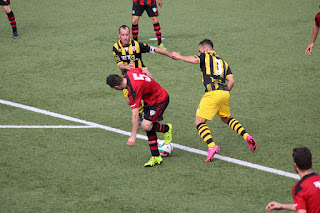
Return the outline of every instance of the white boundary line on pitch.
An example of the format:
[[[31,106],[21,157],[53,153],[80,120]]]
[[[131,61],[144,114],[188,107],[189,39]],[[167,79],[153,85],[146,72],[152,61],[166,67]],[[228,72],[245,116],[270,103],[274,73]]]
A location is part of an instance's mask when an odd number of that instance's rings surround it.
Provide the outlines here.
[[[93,128],[100,128],[109,131],[129,136],[131,135],[131,132],[126,131],[102,125],[96,123],[83,120],[69,116],[64,115],[44,110],[29,106],[13,102],[0,99],[0,103],[6,105],[15,107],[28,110],[34,112],[66,120],[71,121],[78,123],[84,124]],[[236,164],[263,171],[299,180],[300,179],[299,175],[292,173],[272,168],[263,166],[256,164],[224,156],[215,153],[215,158]],[[173,143],[172,144],[175,148],[202,155],[207,156],[207,153],[208,152],[177,144]],[[137,138],[147,140],[147,136],[142,135],[137,133]],[[164,140],[159,140],[162,141]]]
[[[73,129],[90,128],[96,128],[98,127],[90,126],[81,126],[77,125],[73,126],[67,125],[0,125],[0,129],[3,128],[12,128],[17,129],[21,128],[32,129],[42,129],[40,128],[49,129],[49,128],[56,129],[54,128],[59,129],[63,128],[66,129]]]

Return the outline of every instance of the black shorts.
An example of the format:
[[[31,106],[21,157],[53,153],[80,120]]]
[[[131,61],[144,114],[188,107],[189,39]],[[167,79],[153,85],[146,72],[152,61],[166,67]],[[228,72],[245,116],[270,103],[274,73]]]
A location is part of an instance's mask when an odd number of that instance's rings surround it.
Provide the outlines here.
[[[152,106],[147,106],[145,102],[144,109],[144,119],[148,120],[152,122],[156,122],[164,120],[163,119],[163,114],[169,103],[169,96],[168,96],[165,101],[160,102]]]
[[[0,0],[0,5],[5,6],[5,5],[9,5],[10,4],[10,0]]]
[[[146,10],[149,17],[155,17],[159,15],[158,12],[158,10],[157,5],[148,6],[142,5],[140,5],[133,3],[132,12],[132,16],[141,16],[145,10]]]

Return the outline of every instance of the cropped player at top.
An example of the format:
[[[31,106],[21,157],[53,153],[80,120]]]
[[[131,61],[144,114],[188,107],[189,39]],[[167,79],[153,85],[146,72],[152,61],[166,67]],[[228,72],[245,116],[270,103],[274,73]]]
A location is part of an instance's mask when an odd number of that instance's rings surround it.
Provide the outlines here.
[[[245,139],[250,146],[251,150],[255,151],[257,147],[256,143],[253,137],[248,134],[238,120],[231,117],[229,104],[230,92],[234,84],[234,78],[229,65],[223,59],[219,57],[213,49],[213,44],[210,40],[206,39],[199,43],[198,47],[200,54],[195,56],[181,56],[180,53],[174,52],[173,55],[174,59],[200,65],[202,80],[205,87],[205,93],[201,100],[196,113],[195,124],[199,134],[207,144],[208,148],[208,155],[205,162],[210,162],[213,158],[214,154],[220,152],[220,147],[213,142],[212,136],[208,126],[206,124],[206,120],[212,120],[215,115],[219,116],[223,122],[230,126],[235,131]],[[227,80],[229,84],[225,84]]]
[[[139,26],[138,22],[145,10],[150,18],[151,18],[154,30],[155,33],[158,41],[158,47],[162,49],[166,50],[162,42],[162,35],[160,23],[159,24],[158,18],[159,14],[156,0],[133,0],[132,13],[132,26],[133,38],[134,40],[138,40]],[[162,6],[162,0],[158,0],[158,4],[161,9]]]
[[[10,0],[0,0],[0,4],[3,8],[8,17],[9,22],[11,25],[12,31],[13,35],[12,33],[14,39],[19,39],[20,37],[17,31],[17,26],[14,13],[13,12],[10,7]]]
[[[144,118],[141,124],[142,129],[146,131],[148,137],[148,141],[152,157],[144,166],[147,167],[151,167],[162,163],[162,158],[158,150],[157,136],[156,132],[160,132],[164,133],[165,144],[169,144],[172,139],[172,124],[160,124],[159,121],[163,120],[163,114],[169,103],[169,96],[166,90],[165,90],[146,72],[146,68],[135,68],[126,72],[123,77],[114,74],[107,77],[106,83],[112,88],[119,90],[128,89],[128,98],[130,102],[132,111],[132,130],[130,138],[128,140],[127,145],[131,147],[135,144],[139,123],[139,108],[143,99],[144,105]]]

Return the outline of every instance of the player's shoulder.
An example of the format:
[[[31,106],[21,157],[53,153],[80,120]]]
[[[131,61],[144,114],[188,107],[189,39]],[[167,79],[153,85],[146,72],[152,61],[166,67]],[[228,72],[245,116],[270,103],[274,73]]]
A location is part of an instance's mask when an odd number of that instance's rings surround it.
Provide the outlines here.
[[[320,175],[315,173],[312,173],[314,174],[310,177],[310,181],[315,182],[313,181],[318,181],[320,184]],[[320,188],[320,185],[319,186]]]
[[[309,174],[305,176],[299,181],[295,184],[296,188],[297,186],[306,185],[313,184],[315,181],[319,181],[320,183],[320,175],[319,175],[315,173],[310,173],[312,174]]]
[[[145,43],[139,42],[135,40],[132,40],[131,43],[132,46],[139,47],[148,47],[149,45]]]
[[[118,50],[121,49],[121,45],[119,40],[118,42],[114,43],[113,48],[114,49]]]
[[[143,73],[141,68],[133,68],[135,69],[131,69],[126,72],[127,74],[131,75],[135,73],[139,74],[142,73]]]

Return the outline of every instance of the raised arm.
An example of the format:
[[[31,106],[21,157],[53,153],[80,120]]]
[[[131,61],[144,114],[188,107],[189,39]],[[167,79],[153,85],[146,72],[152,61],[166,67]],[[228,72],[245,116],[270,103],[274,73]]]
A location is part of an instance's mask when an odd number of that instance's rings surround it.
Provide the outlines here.
[[[169,52],[158,47],[153,47],[155,48],[155,52],[157,52],[158,53],[169,57],[172,58],[172,53]]]
[[[199,59],[196,57],[192,55],[190,56],[182,56],[180,53],[176,52],[172,52],[173,59],[177,60],[181,60],[189,63],[195,64],[199,64]]]

